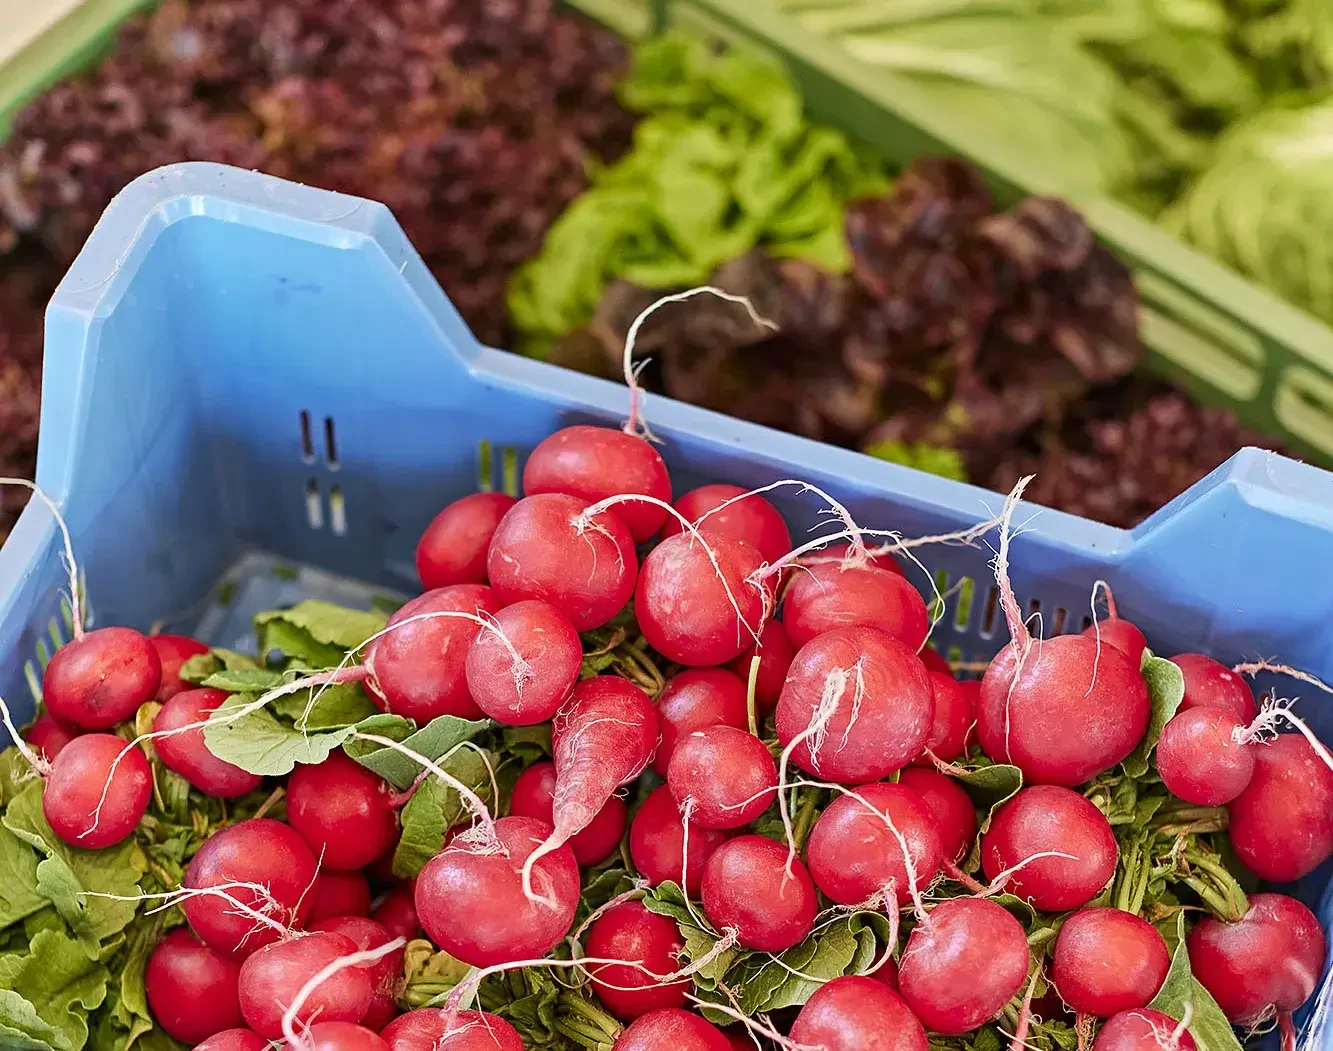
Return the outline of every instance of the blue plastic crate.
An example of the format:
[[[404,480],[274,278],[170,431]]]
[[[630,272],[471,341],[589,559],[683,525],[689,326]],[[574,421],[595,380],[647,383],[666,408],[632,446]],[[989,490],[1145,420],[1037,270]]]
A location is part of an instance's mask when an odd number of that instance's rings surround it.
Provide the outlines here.
[[[624,388],[484,347],[471,335],[384,206],[218,165],[184,163],[145,175],[115,199],[62,283],[48,310],[38,481],[64,508],[97,620],[146,627],[169,613],[213,643],[237,646],[248,637],[250,613],[310,594],[367,605],[378,592],[413,592],[415,539],[448,500],[516,478],[525,452],[555,428],[576,421],[618,422],[628,408]],[[1160,653],[1202,649],[1228,661],[1269,655],[1333,680],[1333,475],[1271,454],[1247,449],[1138,528],[1127,532],[1036,507],[1018,512],[1027,529],[1012,547],[1013,583],[1027,609],[1040,609],[1047,635],[1084,626],[1092,583],[1102,577]],[[679,492],[708,480],[756,486],[782,478],[804,478],[840,496],[863,525],[917,535],[957,530],[990,517],[1002,500],[995,494],[652,396],[646,408]],[[0,553],[0,691],[21,720],[30,716],[42,664],[63,635],[59,536],[46,509],[34,500]],[[918,552],[943,589],[966,577],[978,582],[969,610],[952,599],[936,643],[969,658],[988,657],[1006,641],[984,548],[934,547]],[[796,532],[827,523],[813,500],[775,497]],[[1333,920],[1327,865],[1295,890]],[[1301,710],[1326,737],[1333,737],[1333,709],[1310,695]],[[215,601],[220,580],[234,584],[228,604]],[[304,567],[294,579],[281,563]]]

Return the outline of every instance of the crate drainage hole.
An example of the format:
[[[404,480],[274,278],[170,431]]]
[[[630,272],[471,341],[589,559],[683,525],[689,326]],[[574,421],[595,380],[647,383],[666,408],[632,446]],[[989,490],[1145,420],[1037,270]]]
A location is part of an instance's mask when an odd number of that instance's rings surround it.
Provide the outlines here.
[[[311,429],[311,421],[309,411],[302,410],[299,414],[301,437],[301,457],[304,462],[309,463],[314,461],[314,453]]]
[[[336,470],[340,465],[335,434],[335,426],[333,417],[327,415],[324,420],[325,454],[326,465],[331,469]]]

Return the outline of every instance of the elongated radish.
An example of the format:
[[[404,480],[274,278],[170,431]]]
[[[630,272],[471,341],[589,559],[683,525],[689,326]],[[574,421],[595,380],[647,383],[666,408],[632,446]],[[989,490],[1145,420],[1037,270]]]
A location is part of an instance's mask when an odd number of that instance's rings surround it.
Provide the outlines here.
[[[172,1038],[192,1045],[223,1031],[243,1025],[238,996],[240,965],[228,955],[202,944],[185,929],[176,929],[166,935],[149,957],[143,979],[148,1004],[157,1023]]]
[[[695,731],[679,741],[670,764],[667,780],[677,804],[704,828],[733,829],[746,825],[769,808],[776,796],[777,770],[771,754],[761,740],[747,731],[719,724]]]
[[[495,1015],[476,1011],[450,1012],[435,1008],[420,1008],[401,1015],[387,1026],[380,1034],[392,1051],[525,1051],[519,1033],[505,1020]]]
[[[239,979],[240,1008],[248,1026],[262,1036],[275,1041],[283,1036],[282,1020],[284,1012],[304,986],[326,966],[357,951],[355,943],[343,935],[326,932],[301,933],[267,945],[250,955],[241,967]],[[315,1020],[358,1023],[364,1016],[373,998],[373,984],[367,969],[350,965],[332,974],[311,990],[300,1010],[298,1020],[306,1025]]]
[[[1185,690],[1178,711],[1183,711],[1202,706],[1220,706],[1230,711],[1247,726],[1257,716],[1257,707],[1252,689],[1243,676],[1212,658],[1200,653],[1182,653],[1170,658],[1183,672]]]
[[[486,559],[491,538],[502,517],[516,502],[515,498],[503,493],[471,493],[448,505],[436,515],[421,536],[416,549],[416,566],[423,589],[430,590],[460,584],[487,584]]]
[[[873,628],[862,627],[832,629],[801,648],[792,664],[777,707],[777,734],[793,763],[823,779],[854,784],[877,781],[900,769],[920,753],[933,725],[934,704],[928,674],[914,651]]]
[[[1104,1022],[1093,1044],[1093,1051],[1197,1051],[1197,1045],[1186,1027],[1175,1018],[1150,1008],[1140,1008],[1117,1013]]]
[[[917,766],[933,766],[933,758],[949,763],[966,754],[975,723],[975,689],[954,679],[951,674],[927,669],[933,697],[933,723],[922,754],[912,761]],[[926,648],[921,655],[934,652]]]
[[[760,656],[760,663],[755,685],[755,694],[758,710],[763,713],[771,711],[776,707],[785,680],[796,651],[782,622],[770,619],[761,627],[759,642],[745,650],[742,654],[727,663],[726,667],[748,684],[753,657]]]
[[[152,776],[147,758],[139,748],[125,749],[125,740],[113,734],[89,733],[77,737],[62,749],[52,762],[43,787],[42,804],[43,815],[57,836],[68,845],[91,850],[103,848],[122,841],[131,835],[146,811],[152,795]],[[123,752],[125,757],[112,769]]]
[[[1214,806],[1232,802],[1244,789],[1253,777],[1256,746],[1243,741],[1244,726],[1228,708],[1217,706],[1203,706],[1180,711],[1164,727],[1156,748],[1156,763],[1163,783],[1171,793],[1188,802],[1202,806]]]
[[[298,766],[289,777],[287,794],[288,822],[306,841],[325,867],[337,871],[356,870],[370,864],[396,841],[398,832],[397,817],[387,782],[340,751],[335,751],[319,764]]]
[[[851,564],[841,562],[822,562],[807,566],[795,574],[783,597],[783,622],[793,644],[799,649],[819,635],[834,629],[861,626],[874,627],[916,652],[926,641],[929,623],[925,601],[901,574],[872,564]]]
[[[803,1007],[792,1026],[790,1037],[797,1045],[829,1051],[927,1051],[928,1042],[922,1025],[902,998],[884,985],[865,977],[843,976],[828,982],[816,990]]]
[[[1161,988],[1170,966],[1170,958],[1165,941],[1153,926],[1138,916],[1115,908],[1092,907],[1080,909],[1066,920],[1056,939],[1052,964],[1052,979],[1062,998],[1074,1011],[1107,1018],[1121,1011],[1147,1006]]]
[[[367,917],[371,910],[371,899],[369,883],[362,872],[335,872],[331,870],[322,870],[317,877],[313,891],[313,904],[308,919],[311,924],[334,917]]]
[[[657,709],[661,740],[653,760],[653,769],[662,776],[666,776],[669,762],[680,737],[715,724],[744,729],[747,725],[747,695],[745,682],[735,674],[720,668],[685,669],[672,678],[657,699]]]
[[[467,686],[474,703],[485,714],[507,725],[531,725],[549,720],[563,704],[578,679],[583,656],[581,640],[570,619],[553,606],[540,600],[525,600],[507,606],[493,617],[496,631],[479,631],[467,652],[465,668]]]
[[[900,993],[919,1020],[930,1030],[949,1035],[965,1033],[994,1019],[1022,988],[1029,970],[1029,949],[1024,928],[1012,914],[991,900],[963,897],[940,902],[912,931],[899,964],[898,981]]]
[[[667,1008],[642,1015],[618,1037],[613,1051],[731,1051],[732,1045],[724,1034],[697,1014],[678,1008]]]
[[[161,669],[160,683],[156,696],[157,701],[164,702],[180,692],[191,688],[191,684],[180,678],[180,671],[185,662],[192,657],[209,652],[208,646],[198,640],[184,635],[163,633],[149,636],[148,641],[157,653]]]
[[[923,799],[910,788],[900,784],[880,783],[861,786],[855,796],[841,795],[830,804],[816,821],[807,844],[807,857],[812,875],[821,892],[838,904],[851,906],[865,903],[892,890],[896,904],[911,900],[931,883],[943,863],[943,849],[936,823]]]
[[[588,825],[570,838],[569,844],[580,866],[594,866],[609,858],[619,846],[628,820],[628,808],[623,800],[612,796]],[[518,777],[511,792],[510,815],[536,818],[548,824],[552,824],[556,775],[554,762],[541,761],[526,768]]]
[[[49,662],[43,675],[42,694],[47,710],[57,718],[86,730],[107,730],[131,717],[141,704],[155,696],[161,681],[161,662],[157,651],[145,636],[129,628],[108,627],[85,633],[58,649]]]
[[[1114,876],[1118,858],[1118,845],[1109,821],[1098,808],[1077,792],[1056,786],[1035,786],[1023,789],[997,810],[981,840],[982,868],[990,880],[1015,868],[1004,889],[1044,911],[1061,912],[1081,907],[1094,899]],[[1071,858],[1049,856],[1033,858],[1048,851],[1069,854]]]
[[[551,848],[528,870],[535,895],[524,894],[524,863],[551,837],[551,826],[533,818],[509,817],[495,821],[495,833],[504,851],[490,854],[464,836],[456,839],[421,870],[415,885],[416,914],[433,942],[466,964],[478,967],[543,956],[567,934],[580,898],[580,879],[577,861],[568,845]]]
[[[652,913],[640,901],[626,901],[612,907],[595,920],[587,933],[585,943],[587,956],[596,959],[623,959],[626,965],[596,964],[587,966],[591,985],[606,1008],[618,1018],[628,1021],[655,1010],[684,1007],[691,984],[688,978],[668,982],[663,980],[680,970],[678,956],[685,946],[674,919]]]
[[[608,622],[624,607],[634,593],[638,564],[631,533],[619,515],[620,506],[614,511],[599,511],[585,526],[583,512],[590,505],[580,498],[558,493],[547,493],[521,499],[502,519],[493,536],[487,557],[489,583],[505,606],[526,599],[543,599],[566,615],[578,631],[592,630]]]
[[[630,825],[629,844],[631,858],[639,874],[653,886],[669,881],[684,885],[690,897],[697,897],[700,891],[706,864],[714,851],[728,839],[728,832],[702,828],[691,817],[687,845],[683,818],[667,785],[662,785],[653,791],[636,812]],[[688,846],[688,864],[683,856]]]
[[[704,913],[718,930],[734,929],[740,944],[746,948],[768,952],[781,952],[797,944],[811,932],[818,906],[814,886],[804,866],[793,859],[788,872],[788,852],[785,846],[761,836],[747,835],[729,840],[714,850],[706,866],[701,888]]]
[[[1269,742],[1254,745],[1254,772],[1246,788],[1228,805],[1229,837],[1239,859],[1258,877],[1275,882],[1293,881],[1307,875],[1333,853],[1333,773],[1304,738],[1297,734],[1280,734]]]
[[[943,860],[957,862],[966,857],[977,836],[978,826],[976,809],[969,795],[956,780],[940,772],[916,767],[908,767],[900,772],[898,784],[917,793],[934,820],[941,846]]]
[[[262,778],[215,756],[205,745],[203,728],[199,725],[231,696],[224,691],[213,689],[186,689],[176,693],[162,705],[153,722],[153,731],[165,733],[155,741],[156,750],[164,765],[181,776],[193,786],[208,795],[218,798],[234,798],[255,790],[262,782]]]
[[[763,561],[772,564],[792,549],[791,536],[785,520],[773,505],[756,493],[745,497],[746,490],[734,485],[710,484],[689,491],[675,502],[675,509],[687,520],[694,523],[705,537],[740,539],[758,551]],[[668,516],[660,531],[663,539],[681,533],[682,526],[674,517]]]

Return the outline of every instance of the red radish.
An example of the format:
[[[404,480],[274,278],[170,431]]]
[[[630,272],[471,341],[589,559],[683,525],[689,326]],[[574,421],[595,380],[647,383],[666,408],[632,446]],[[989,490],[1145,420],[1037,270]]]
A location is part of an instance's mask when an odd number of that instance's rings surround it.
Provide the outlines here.
[[[150,956],[144,974],[146,997],[154,1019],[172,1039],[193,1044],[243,1024],[238,995],[240,965],[229,956],[201,943],[186,930],[177,928],[166,935]]]
[[[1056,939],[1051,972],[1053,982],[1066,1004],[1074,1011],[1107,1018],[1121,1011],[1145,1007],[1161,988],[1170,966],[1170,957],[1164,938],[1149,922],[1135,915],[1115,908],[1093,907],[1080,909],[1066,920]]]
[[[423,589],[431,590],[458,584],[485,584],[487,553],[492,536],[501,519],[516,502],[515,498],[504,493],[480,492],[467,495],[449,504],[437,514],[423,533],[416,547],[416,567]]]
[[[289,927],[300,927],[313,905],[312,889],[316,878],[316,859],[300,835],[285,824],[272,819],[256,817],[216,831],[205,841],[187,867],[183,887],[196,890],[218,887],[237,902]],[[238,911],[230,901],[206,893],[187,897],[180,905],[192,929],[207,944],[222,951],[243,955],[275,940],[280,934]]]
[[[729,840],[714,850],[706,866],[701,889],[704,912],[718,930],[736,929],[738,942],[746,948],[768,952],[781,952],[801,942],[812,930],[818,906],[814,885],[804,866],[793,858],[788,874],[788,851],[786,847],[762,836],[748,835]]]
[[[789,669],[796,651],[782,622],[769,619],[761,629],[759,642],[725,665],[748,685],[752,660],[757,654],[761,659],[755,686],[755,696],[758,709],[762,714],[772,711],[776,706]]]
[[[365,685],[382,711],[411,718],[422,724],[442,714],[477,720],[482,714],[468,691],[465,672],[467,651],[483,628],[476,620],[460,617],[436,617],[411,621],[411,618],[434,613],[460,613],[486,619],[497,614],[505,603],[490,587],[468,583],[429,591],[405,604],[389,618],[387,626],[404,625],[371,641],[365,652],[365,664],[370,673]]]
[[[937,771],[909,766],[900,772],[898,784],[915,792],[921,798],[934,821],[940,841],[943,860],[957,862],[965,858],[977,836],[978,826],[976,810],[971,798],[957,781]]]
[[[1029,639],[1020,619],[1010,627],[1022,646],[1031,646],[1019,669],[1014,643],[1010,643],[992,661],[983,678],[977,713],[977,734],[983,750],[993,760],[1019,766],[1027,784],[1081,785],[1128,757],[1144,736],[1150,713],[1149,691],[1137,664],[1113,646],[1098,647],[1094,641],[1080,635],[1063,635],[1042,641]]]
[[[522,876],[525,861],[551,836],[551,826],[533,818],[509,817],[495,821],[495,833],[505,853],[488,853],[462,836],[426,864],[417,879],[415,893],[417,915],[432,941],[462,962],[479,967],[543,956],[567,934],[580,898],[580,875],[572,850],[564,845],[548,851],[532,868],[532,882],[540,899],[525,895]],[[467,923],[458,923],[459,916],[467,916]]]
[[[833,629],[862,626],[876,628],[915,652],[924,645],[929,630],[929,620],[924,600],[900,573],[870,565],[851,565],[841,562],[807,565],[796,573],[783,598],[783,621],[793,644],[799,649],[816,637]]]
[[[692,987],[689,977],[673,982],[662,981],[680,970],[679,956],[685,945],[674,920],[652,913],[640,901],[627,901],[610,908],[593,922],[586,937],[585,950],[588,958],[626,960],[626,965],[591,964],[588,968],[592,987],[605,1007],[619,1019],[629,1021],[651,1011],[684,1006],[687,994]]]
[[[1255,746],[1241,740],[1245,727],[1230,711],[1223,707],[1205,706],[1181,711],[1165,725],[1156,748],[1156,763],[1163,782],[1169,791],[1187,802],[1202,806],[1214,806],[1231,802],[1243,791],[1253,775],[1255,763]]]
[[[1252,722],[1258,713],[1252,689],[1244,677],[1210,657],[1199,653],[1182,653],[1170,658],[1183,672],[1185,691],[1178,710],[1183,711],[1202,706],[1219,706],[1227,709],[1246,725]]]
[[[705,542],[686,532],[664,540],[645,557],[635,589],[635,613],[645,640],[670,660],[690,666],[712,666],[728,662],[755,644],[757,634],[770,610],[766,587],[750,580],[764,562],[757,550],[739,539],[713,537]]]
[[[343,1021],[326,1021],[311,1025],[301,1038],[300,1047],[306,1051],[387,1051],[388,1046],[381,1036],[365,1026]]]
[[[42,810],[47,822],[58,837],[69,845],[86,849],[98,849],[118,843],[131,835],[146,811],[152,795],[152,778],[148,759],[138,747],[128,748],[125,740],[113,734],[89,733],[76,738],[63,748],[52,763],[43,787]],[[123,755],[113,772],[113,765]]]
[[[347,937],[336,933],[316,932],[296,935],[267,945],[250,955],[240,967],[239,994],[241,1011],[249,1028],[274,1041],[283,1038],[282,1021],[284,1013],[311,979],[335,961],[358,951],[356,945]],[[373,998],[373,984],[367,969],[353,965],[336,971],[310,990],[296,1016],[299,1024],[308,1025],[316,1020],[359,1022],[365,1014]]]
[[[401,937],[409,941],[421,936],[422,931],[417,915],[415,901],[415,882],[405,882],[393,890],[371,911],[371,918],[382,925],[393,937]]]
[[[270,1042],[247,1028],[234,1028],[216,1034],[197,1044],[194,1051],[267,1051]]]
[[[1333,853],[1333,774],[1302,735],[1280,734],[1267,743],[1254,746],[1255,769],[1247,787],[1228,806],[1230,839],[1238,857],[1257,877],[1274,882],[1289,882],[1307,875]]]
[[[1188,1031],[1178,1020],[1151,1008],[1141,1008],[1117,1013],[1104,1022],[1093,1044],[1093,1051],[1180,1051],[1197,1051],[1197,1045]]]
[[[619,1036],[614,1045],[614,1051],[731,1051],[733,1045],[723,1033],[698,1015],[679,1008],[669,1008],[651,1012],[640,1017]]]
[[[924,800],[908,787],[888,782],[862,786],[854,795],[839,795],[816,820],[807,842],[807,856],[812,876],[822,892],[839,905],[860,905],[886,892],[891,881],[898,904],[913,898],[913,889],[923,891],[939,871],[943,862],[941,839],[935,822]],[[905,861],[911,859],[911,873]]]
[[[704,828],[733,829],[747,824],[768,809],[776,797],[777,769],[771,754],[761,740],[745,730],[719,724],[695,731],[679,741],[671,760],[667,780],[678,806]]]
[[[579,677],[583,656],[581,639],[570,619],[549,603],[538,600],[525,600],[506,607],[496,615],[493,622],[498,632],[480,630],[468,651],[465,666],[467,687],[475,704],[485,714],[507,725],[531,725],[549,720],[563,704]]]
[[[255,790],[262,784],[262,778],[215,756],[205,745],[203,728],[196,725],[207,720],[212,712],[222,705],[230,695],[223,690],[190,688],[177,692],[163,704],[153,722],[153,732],[171,734],[154,740],[157,753],[165,766],[185,779],[192,786],[214,798],[234,798]]]
[[[791,666],[777,708],[777,734],[793,763],[825,780],[855,784],[877,781],[900,769],[920,753],[933,725],[933,702],[929,677],[914,651],[871,627],[850,627],[831,630],[801,648]]]
[[[950,675],[927,669],[934,703],[934,719],[923,753],[913,760],[914,765],[933,766],[932,760],[926,752],[943,762],[951,762],[966,754],[975,721],[975,701],[976,689],[956,680]]]
[[[628,822],[628,808],[623,800],[613,795],[587,826],[568,841],[580,866],[594,866],[609,858],[618,848]],[[552,824],[554,791],[556,783],[555,764],[549,761],[541,761],[531,765],[519,775],[511,792],[510,815],[539,819],[547,824]]]
[[[1132,623],[1116,616],[1111,616],[1084,630],[1082,635],[1096,641],[1099,633],[1102,646],[1114,646],[1136,664],[1141,664],[1143,652],[1147,647],[1147,640],[1143,633]]]
[[[493,537],[487,556],[487,569],[492,588],[505,606],[526,599],[543,599],[565,614],[580,632],[603,626],[621,611],[633,595],[638,566],[633,539],[619,513],[625,505],[598,513],[585,523],[584,511],[588,502],[572,496],[550,493],[521,499],[503,518]]]
[[[926,645],[919,652],[919,656],[928,671],[935,672],[953,678],[953,671],[947,660],[931,645]]]
[[[474,1011],[460,1011],[452,1014],[442,1009],[420,1008],[401,1015],[387,1026],[380,1034],[392,1051],[524,1051],[524,1046],[518,1033],[510,1024],[496,1015]]]
[[[684,865],[685,832],[683,820],[667,785],[662,785],[651,793],[635,814],[630,827],[629,844],[631,858],[640,875],[654,887],[667,880],[681,885],[683,868],[686,892],[696,898],[701,888],[706,864],[712,853],[729,838],[726,832],[702,828],[691,816],[688,841],[689,861]]]
[[[313,893],[313,903],[309,918],[311,924],[333,917],[364,917],[369,915],[371,906],[369,883],[361,872],[338,872],[330,870],[322,870],[317,877]]]
[[[49,714],[43,712],[24,733],[24,740],[34,749],[42,753],[48,761],[53,760],[65,746],[79,735],[79,730],[61,722]]]
[[[1108,819],[1098,808],[1077,792],[1056,786],[1035,786],[1023,789],[997,810],[981,840],[981,860],[986,877],[993,880],[1004,872],[1023,865],[1009,877],[1004,889],[1044,911],[1061,912],[1081,907],[1095,898],[1113,877],[1118,860],[1118,845]],[[1049,857],[1031,858],[1046,851],[1068,854],[1073,858]]]
[[[177,634],[164,633],[148,636],[148,641],[158,655],[161,671],[160,683],[155,699],[163,703],[183,690],[192,689],[192,684],[180,678],[180,670],[188,659],[210,652],[207,645],[191,637]]]
[[[898,991],[898,966],[891,955],[887,955],[877,968],[864,975],[894,991]]]
[[[939,902],[913,930],[906,945],[897,977],[901,994],[920,1022],[932,1031],[950,1035],[963,1034],[995,1019],[1024,985],[1030,961],[1026,932],[1017,919],[1000,905],[985,899],[961,897]]]
[[[43,702],[52,716],[86,730],[107,730],[131,717],[144,702],[153,698],[160,686],[162,670],[157,651],[145,636],[129,628],[109,627],[88,632],[59,648],[49,662],[44,673],[42,687]]]
[[[720,668],[685,669],[671,679],[657,699],[657,710],[661,739],[653,760],[653,769],[662,776],[666,776],[669,762],[681,737],[708,726],[725,725],[744,730],[748,724],[746,683],[735,674]]]
[[[791,550],[791,537],[787,524],[774,506],[759,495],[745,496],[746,490],[734,485],[710,484],[688,491],[674,505],[681,516],[691,523],[707,538],[725,538],[742,540],[758,551],[763,561],[771,564],[776,562]],[[682,525],[669,514],[660,532],[663,539],[681,533]],[[721,504],[742,496],[719,511],[715,511]]]
[[[1305,905],[1284,894],[1262,893],[1250,895],[1248,911],[1240,921],[1226,924],[1211,917],[1203,918],[1187,938],[1192,972],[1234,1024],[1253,1025],[1273,1014],[1297,1010],[1312,994],[1319,983],[1327,946],[1318,919]]]
[[[404,950],[399,948],[362,967],[371,981],[373,991],[369,1007],[361,1021],[365,1026],[377,1032],[398,1014],[396,999],[403,981],[403,962]],[[342,935],[352,941],[358,950],[371,950],[386,945],[393,937],[382,925],[371,919],[355,916],[340,916],[326,919],[312,926],[312,930]]]
[[[826,983],[815,992],[801,1009],[790,1031],[791,1040],[800,1045],[820,1048],[824,1051],[927,1051],[927,1038],[921,1024],[901,997],[876,981],[861,976],[844,976]]]
[[[371,863],[396,841],[398,833],[397,818],[387,782],[340,751],[334,751],[320,764],[298,766],[290,775],[287,791],[288,823],[305,839],[324,867],[337,871],[357,870]]]
[[[643,494],[663,503],[670,503],[671,485],[666,466],[658,452],[646,440],[616,429],[585,425],[574,425],[558,430],[543,440],[528,457],[523,474],[523,489],[526,496],[557,493],[580,498],[586,505],[620,494]],[[665,509],[647,501],[629,501],[618,507],[617,513],[629,529],[636,544],[651,538],[661,527],[666,517]]]

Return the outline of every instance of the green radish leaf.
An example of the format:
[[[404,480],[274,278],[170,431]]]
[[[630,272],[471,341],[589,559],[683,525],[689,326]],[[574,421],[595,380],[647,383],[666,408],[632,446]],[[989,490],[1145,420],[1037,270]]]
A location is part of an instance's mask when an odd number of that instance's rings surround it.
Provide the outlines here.
[[[580,924],[594,911],[618,896],[626,893],[634,888],[634,880],[617,854],[606,869],[590,874],[581,896],[580,903],[575,919],[575,927]]]
[[[490,720],[468,720],[445,714],[434,719],[421,729],[403,735],[404,726],[410,730],[413,724],[397,717],[389,717],[398,721],[392,724],[372,719],[357,725],[361,731],[392,739],[433,762],[494,725]],[[409,756],[387,746],[364,740],[349,740],[344,749],[350,757],[383,777],[400,790],[408,789],[425,770],[420,763]]]
[[[468,820],[469,812],[456,790],[430,776],[421,783],[401,812],[402,831],[393,859],[393,875],[406,879],[416,878],[423,866],[443,848],[445,836],[449,829]],[[488,805],[492,805],[490,773],[485,757],[470,749],[460,749],[439,764],[445,771],[476,792]]]
[[[228,669],[224,668],[207,676],[198,684],[203,687],[218,689],[233,693],[241,693],[246,692],[260,694],[282,684],[285,677],[280,671],[258,668],[240,668]],[[197,655],[204,658],[209,655]]]
[[[110,974],[103,964],[87,956],[78,942],[56,930],[43,930],[33,938],[28,953],[0,955],[0,1035],[20,1034],[12,1047],[44,1046],[60,1051],[79,1051],[88,1039],[87,1012],[100,1006],[106,997]],[[9,1048],[8,1038],[0,1041]]]
[[[1166,980],[1149,1007],[1178,1020],[1182,1020],[1187,1003],[1192,1006],[1192,1016],[1188,1029],[1200,1051],[1242,1051],[1242,1046],[1230,1023],[1208,991],[1192,975],[1185,937],[1185,915],[1183,911],[1177,914],[1177,944]]]
[[[399,996],[399,1002],[409,1009],[415,1009],[426,1005],[436,998],[444,996],[468,975],[472,968],[443,951],[437,949],[426,939],[418,939],[409,942],[404,951],[405,986]]]
[[[234,694],[214,711],[204,731],[205,744],[212,754],[251,773],[266,776],[279,776],[287,774],[298,765],[322,762],[335,749],[350,739],[355,730],[352,726],[320,733],[303,733],[280,721],[263,708],[248,712],[238,718],[231,718],[231,714],[256,700],[250,694]]]
[[[37,873],[39,858],[32,846],[0,824],[0,929],[8,927],[47,906],[50,902],[38,892]]]
[[[257,614],[254,621],[261,654],[276,650],[313,668],[325,668],[337,665],[351,648],[358,646],[385,626],[388,617],[381,612],[352,610],[319,600],[307,599],[286,610],[269,611]]]
[[[806,938],[803,942],[773,958],[763,954],[749,956],[727,973],[725,985],[739,992],[739,1007],[747,1016],[802,1005],[827,981],[844,975],[864,973],[881,955],[888,936],[888,921],[882,914],[856,913],[839,918]]]
[[[30,784],[37,781],[37,775],[19,750],[15,746],[0,752],[0,804],[5,804],[12,800]]]
[[[195,685],[201,685],[210,677],[225,671],[253,671],[260,670],[260,665],[253,657],[223,648],[214,648],[208,652],[192,656],[184,662],[179,673],[180,678]]]
[[[331,685],[309,688],[279,698],[273,702],[272,708],[278,715],[292,720],[297,729],[320,730],[339,729],[375,717],[377,710],[373,703],[359,683],[339,683]]]
[[[682,959],[692,964],[712,952],[721,937],[709,927],[700,927],[693,914],[703,917],[699,905],[693,906],[693,913],[679,885],[667,880],[652,890],[644,897],[644,905],[652,912],[674,919],[685,942]],[[734,947],[719,953],[693,975],[697,987],[704,990],[715,990],[733,964],[746,953]]]
[[[1148,686],[1151,703],[1150,722],[1144,738],[1123,764],[1126,773],[1135,778],[1144,776],[1150,768],[1150,758],[1165,725],[1176,713],[1184,697],[1184,678],[1180,668],[1169,660],[1157,657],[1145,649],[1141,666],[1143,676]]]

